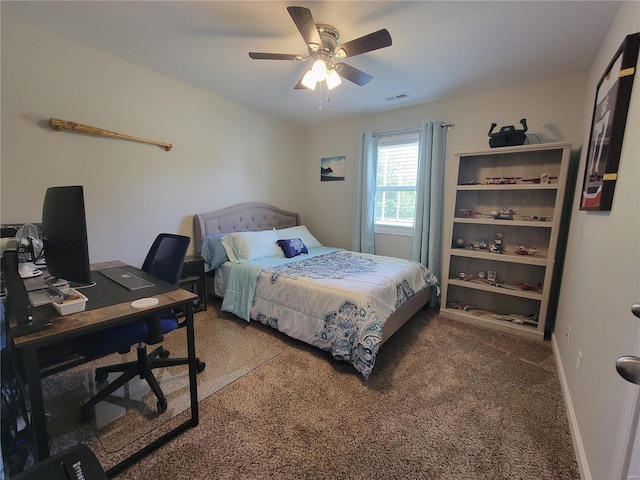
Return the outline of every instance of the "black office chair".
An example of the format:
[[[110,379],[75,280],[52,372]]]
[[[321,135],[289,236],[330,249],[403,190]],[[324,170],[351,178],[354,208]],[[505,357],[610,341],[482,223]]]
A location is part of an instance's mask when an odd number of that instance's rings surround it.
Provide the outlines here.
[[[167,409],[167,401],[152,370],[157,368],[189,364],[188,358],[168,358],[170,352],[161,346],[148,353],[145,345],[154,345],[163,341],[164,335],[178,328],[179,324],[175,315],[169,310],[136,322],[118,326],[83,338],[78,348],[80,354],[90,359],[99,358],[116,352],[123,353],[129,352],[133,344],[137,344],[137,360],[120,364],[97,368],[95,374],[96,382],[101,383],[107,380],[109,373],[116,372],[123,372],[121,376],[102,389],[80,408],[83,420],[91,420],[95,413],[94,406],[137,376],[146,380],[157,398],[157,409],[160,414]],[[160,279],[177,286],[180,278],[185,257],[190,241],[190,237],[163,233],[156,238],[142,266],[142,270]],[[197,359],[198,373],[204,370],[205,364]]]

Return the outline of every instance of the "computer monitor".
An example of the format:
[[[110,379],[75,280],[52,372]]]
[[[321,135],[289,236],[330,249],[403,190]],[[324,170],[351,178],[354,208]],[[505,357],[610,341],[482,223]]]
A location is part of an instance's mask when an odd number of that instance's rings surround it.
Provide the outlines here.
[[[46,280],[50,282],[59,279],[66,280],[73,287],[87,286],[92,284],[90,269],[83,186],[62,186],[48,188],[45,195],[42,214],[42,229],[44,252],[48,271],[51,276]]]

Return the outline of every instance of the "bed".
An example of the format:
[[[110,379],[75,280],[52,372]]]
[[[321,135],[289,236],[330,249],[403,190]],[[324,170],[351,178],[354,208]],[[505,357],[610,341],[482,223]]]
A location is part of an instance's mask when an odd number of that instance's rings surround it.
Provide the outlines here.
[[[322,245],[302,223],[299,213],[283,210],[268,204],[255,202],[242,204],[194,216],[194,245],[203,256],[208,277],[208,293],[222,298],[222,308],[248,321],[254,320],[274,328],[292,337],[330,352],[334,358],[348,362],[366,379],[371,374],[379,347],[418,311],[428,306],[439,287],[437,278],[422,264],[401,259],[358,253]]]

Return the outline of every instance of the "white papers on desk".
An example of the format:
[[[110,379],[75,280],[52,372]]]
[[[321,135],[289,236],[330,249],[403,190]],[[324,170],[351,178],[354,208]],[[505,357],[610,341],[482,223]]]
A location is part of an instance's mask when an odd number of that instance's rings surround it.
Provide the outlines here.
[[[52,303],[52,299],[48,293],[46,289],[44,290],[38,290],[27,292],[32,306],[37,307],[43,305]]]

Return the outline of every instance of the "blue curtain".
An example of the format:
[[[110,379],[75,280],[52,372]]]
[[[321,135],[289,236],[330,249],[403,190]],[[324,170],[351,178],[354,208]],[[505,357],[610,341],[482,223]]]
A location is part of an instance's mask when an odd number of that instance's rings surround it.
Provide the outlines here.
[[[444,178],[444,169],[446,153],[446,139],[448,128],[442,126],[442,122],[427,122],[421,127],[419,152],[417,189],[411,259],[419,262],[426,266],[439,278],[441,273],[441,269]],[[351,250],[375,254],[374,224],[376,173],[378,142],[378,136],[371,131],[361,134],[358,159]],[[435,295],[432,304],[437,303]]]
[[[366,132],[361,135],[359,149],[357,169],[356,188],[351,246],[352,251],[374,254],[375,250],[374,228],[375,206],[376,168],[377,160],[378,138],[373,132]]]
[[[441,272],[443,210],[444,170],[446,151],[446,139],[448,128],[442,126],[442,122],[428,122],[423,125],[420,140],[420,145],[416,202],[412,248],[412,260],[418,261],[428,267],[439,279]]]

